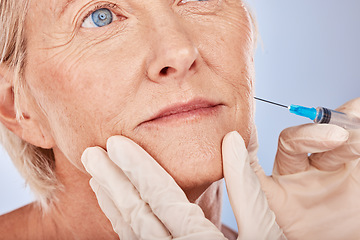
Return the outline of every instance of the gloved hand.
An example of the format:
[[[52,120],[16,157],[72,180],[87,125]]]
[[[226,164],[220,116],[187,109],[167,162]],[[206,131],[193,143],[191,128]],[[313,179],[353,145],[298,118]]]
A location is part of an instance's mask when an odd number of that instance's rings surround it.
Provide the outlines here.
[[[121,239],[214,239],[218,240],[225,239],[223,235],[210,221],[206,219],[200,207],[188,201],[185,194],[175,182],[155,160],[140,147],[131,140],[121,136],[110,137],[107,143],[107,152],[98,147],[86,149],[83,154],[82,161],[86,169],[93,177],[90,183],[97,197],[100,207],[109,219]],[[268,206],[265,196],[260,187],[259,182],[249,163],[249,158],[243,140],[237,132],[231,132],[225,138],[223,144],[224,172],[227,179],[226,183],[229,191],[231,203],[234,209],[239,228],[239,239],[285,239],[275,220],[275,216]]]
[[[309,124],[286,129],[280,134],[278,150],[275,161],[273,176],[267,177],[256,160],[256,140],[248,148],[253,160],[252,166],[260,180],[263,189],[269,202],[270,208],[276,213],[277,221],[289,239],[360,239],[360,129],[352,130],[346,130],[335,125],[317,124]],[[336,110],[360,117],[360,97],[343,105]],[[313,153],[309,157],[307,153]]]

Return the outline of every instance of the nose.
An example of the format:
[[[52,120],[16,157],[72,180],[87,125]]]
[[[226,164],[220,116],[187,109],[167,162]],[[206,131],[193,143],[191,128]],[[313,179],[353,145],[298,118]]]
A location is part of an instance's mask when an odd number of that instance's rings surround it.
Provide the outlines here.
[[[171,79],[180,81],[196,71],[199,54],[198,50],[194,45],[190,37],[186,32],[179,21],[174,20],[169,20],[169,16],[165,21],[162,18],[161,23],[153,25],[151,30],[152,51],[150,53],[151,57],[148,66],[148,76],[151,81],[158,82],[167,81]]]

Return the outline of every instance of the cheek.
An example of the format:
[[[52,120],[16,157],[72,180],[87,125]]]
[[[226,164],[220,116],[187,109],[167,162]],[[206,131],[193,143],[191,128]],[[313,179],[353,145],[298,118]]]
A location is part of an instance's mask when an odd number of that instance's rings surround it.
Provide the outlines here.
[[[242,5],[241,1],[234,1],[235,3],[228,2],[227,11],[222,12],[218,17],[218,21],[214,21],[202,24],[201,28],[196,29],[192,35],[199,35],[199,51],[203,57],[207,65],[228,85],[232,85],[232,89],[242,98],[246,95],[252,94],[254,85],[255,74],[253,58],[254,50],[254,35],[251,20],[249,15]],[[207,34],[196,34],[196,32],[205,32]]]
[[[82,52],[81,48],[74,50],[63,59],[47,57],[44,59],[52,59],[43,64],[36,64],[36,57],[29,62],[35,63],[28,69],[38,69],[32,73],[31,86],[40,104],[44,108],[57,143],[60,149],[70,161],[77,164],[84,149],[89,146],[99,145],[105,148],[105,141],[112,134],[123,134],[138,143],[154,157],[176,180],[185,189],[200,185],[208,184],[220,178],[222,173],[221,158],[221,141],[225,134],[236,129],[244,138],[247,143],[249,135],[248,131],[252,117],[252,110],[249,104],[252,100],[252,82],[253,78],[252,45],[248,25],[234,18],[226,17],[208,28],[197,29],[192,35],[199,48],[200,54],[204,62],[201,71],[204,75],[198,82],[192,82],[192,89],[201,93],[217,94],[226,97],[232,109],[217,122],[208,122],[200,126],[186,127],[176,130],[148,132],[144,131],[132,132],[126,130],[136,114],[136,110],[144,110],[151,102],[143,100],[145,95],[150,100],[151,90],[139,87],[144,79],[143,72],[144,68],[139,61],[144,57],[137,54],[121,55],[126,50],[102,47],[110,50],[97,53],[87,52]],[[123,45],[141,51],[130,43]],[[213,79],[209,84],[204,80]],[[164,95],[159,94],[154,97],[159,98]],[[204,77],[207,73],[208,78]]]
[[[107,138],[106,132],[110,132],[111,126],[108,124],[117,119],[118,127],[123,128],[125,123],[121,123],[121,119],[126,119],[126,112],[124,106],[127,102],[131,102],[131,97],[135,87],[122,79],[132,79],[135,77],[126,74],[125,68],[129,69],[126,64],[120,63],[114,59],[104,59],[103,55],[92,55],[77,62],[71,61],[66,65],[64,60],[56,59],[46,62],[46,64],[37,64],[33,61],[34,65],[29,65],[27,69],[36,69],[36,71],[28,72],[29,85],[35,97],[40,105],[46,113],[51,130],[58,147],[71,162],[75,163],[79,162],[82,152],[86,147],[98,145],[105,147],[105,142]],[[107,68],[107,72],[102,70]]]
[[[218,22],[215,29],[216,35],[212,38],[209,37],[210,34],[201,39],[203,49],[201,50],[206,62],[218,76],[220,80],[216,83],[216,87],[223,90],[222,93],[225,96],[231,96],[234,110],[233,120],[235,124],[235,128],[242,136],[247,144],[249,140],[252,127],[254,123],[254,115],[253,117],[254,107],[253,105],[255,73],[253,58],[254,46],[253,34],[250,19],[245,11],[241,16],[237,10],[236,14],[230,12],[224,17],[223,21]]]

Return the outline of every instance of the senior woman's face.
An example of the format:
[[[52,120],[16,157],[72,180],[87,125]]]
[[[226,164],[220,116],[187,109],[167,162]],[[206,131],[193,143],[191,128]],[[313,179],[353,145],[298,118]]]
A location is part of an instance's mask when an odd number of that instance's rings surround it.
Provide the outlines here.
[[[205,186],[222,177],[221,152],[221,140],[227,132],[237,130],[248,142],[252,120],[253,43],[249,15],[239,0],[210,0],[206,1],[172,0],[77,0],[73,1],[59,0],[37,0],[31,2],[27,22],[27,61],[25,77],[32,95],[44,111],[43,121],[47,123],[58,148],[74,165],[81,169],[80,157],[86,147],[98,145],[106,149],[106,139],[113,135],[123,135],[135,141],[153,156],[175,179],[185,191]]]

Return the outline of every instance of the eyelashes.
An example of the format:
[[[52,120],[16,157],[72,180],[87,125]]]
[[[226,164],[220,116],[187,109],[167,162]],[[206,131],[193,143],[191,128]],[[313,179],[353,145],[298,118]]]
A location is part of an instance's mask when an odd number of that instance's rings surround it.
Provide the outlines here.
[[[99,4],[94,7],[90,10],[87,13],[82,19],[81,23],[80,23],[82,28],[97,28],[104,27],[111,24],[115,21],[126,19],[126,17],[122,15],[117,13],[120,9],[116,4],[112,3],[102,3],[104,4]],[[179,1],[178,5],[185,5],[189,3],[190,4],[198,2],[210,2],[213,0],[182,0],[180,1]]]
[[[86,28],[97,28],[106,26],[120,19],[121,17],[117,14],[113,12],[115,12],[119,9],[116,4],[106,3],[107,4],[103,4],[97,5],[90,10],[85,16],[82,20],[81,27]]]
[[[96,10],[89,15],[83,22],[81,26],[85,28],[102,27],[111,24],[113,20],[114,16],[113,12],[110,10],[106,8],[101,8],[97,10]]]

